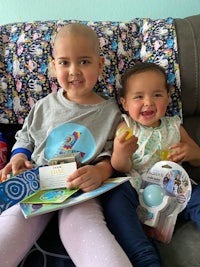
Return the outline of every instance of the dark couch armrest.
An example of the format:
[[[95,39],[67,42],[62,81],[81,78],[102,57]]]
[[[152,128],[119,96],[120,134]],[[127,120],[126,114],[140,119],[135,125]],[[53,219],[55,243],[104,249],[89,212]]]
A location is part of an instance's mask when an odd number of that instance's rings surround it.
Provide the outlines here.
[[[200,15],[196,15],[194,16],[187,17],[183,19],[175,19],[175,23],[177,35],[178,48],[179,54],[180,73],[181,79],[181,89],[183,108],[183,112],[184,116],[200,115],[200,29]]]

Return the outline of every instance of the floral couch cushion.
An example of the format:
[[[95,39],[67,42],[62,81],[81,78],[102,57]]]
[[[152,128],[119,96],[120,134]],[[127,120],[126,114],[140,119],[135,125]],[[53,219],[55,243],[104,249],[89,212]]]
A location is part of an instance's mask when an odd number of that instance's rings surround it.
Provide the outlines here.
[[[173,83],[173,89],[171,92],[172,104],[169,110],[171,114],[181,114],[180,89],[178,82],[179,71],[177,59],[176,36],[174,24],[172,19],[160,20],[140,19],[136,19],[130,22],[95,22],[71,20],[57,21],[42,21],[18,23],[9,24],[0,26],[0,123],[7,124],[23,124],[25,118],[36,101],[59,88],[57,81],[53,76],[50,68],[52,57],[52,46],[55,35],[63,25],[67,23],[80,22],[86,24],[94,29],[97,33],[99,37],[101,52],[105,59],[105,65],[102,76],[100,77],[95,90],[109,97],[115,96],[116,92],[120,85],[120,78],[125,69],[135,64],[136,61],[155,61],[164,66],[168,73],[169,81]]]
[[[171,18],[153,20],[148,18],[142,19],[136,19],[132,22],[137,25],[140,30],[139,37],[139,41],[141,45],[141,49],[139,51],[139,57],[141,61],[145,61],[154,62],[164,67],[167,73],[168,79],[169,84],[170,82],[171,88],[170,92],[171,98],[171,102],[168,108],[167,113],[169,115],[178,115],[182,117],[181,91],[180,88],[180,73],[178,61],[177,38],[173,19]]]

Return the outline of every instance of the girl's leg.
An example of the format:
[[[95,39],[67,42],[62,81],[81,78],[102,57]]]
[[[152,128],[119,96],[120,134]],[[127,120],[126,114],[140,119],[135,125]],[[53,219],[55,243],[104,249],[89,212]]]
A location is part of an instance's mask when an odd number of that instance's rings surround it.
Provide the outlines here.
[[[193,185],[192,191],[191,198],[188,203],[186,207],[180,215],[181,216],[186,220],[190,220],[196,223],[199,230],[200,230],[200,185]]]
[[[112,267],[122,267],[132,266],[128,258],[123,251],[113,236],[109,231],[106,225],[102,212],[101,207],[98,202],[94,199],[92,199],[77,205],[64,209],[59,212],[59,227],[61,239],[63,244],[74,263],[78,267],[103,267],[107,266]]]
[[[20,262],[35,242],[39,237],[42,232],[50,219],[52,215],[48,214],[28,219],[25,219],[22,213],[19,205],[18,204],[11,207],[5,211],[0,215],[0,266],[5,267],[16,267]]]
[[[104,212],[105,217],[108,226],[110,230],[115,236],[119,243],[122,247],[128,256],[134,267],[142,267],[146,266],[151,267],[158,267],[162,266],[160,261],[160,257],[153,244],[144,232],[136,211],[138,204],[138,197],[137,193],[133,187],[127,182],[101,196]]]

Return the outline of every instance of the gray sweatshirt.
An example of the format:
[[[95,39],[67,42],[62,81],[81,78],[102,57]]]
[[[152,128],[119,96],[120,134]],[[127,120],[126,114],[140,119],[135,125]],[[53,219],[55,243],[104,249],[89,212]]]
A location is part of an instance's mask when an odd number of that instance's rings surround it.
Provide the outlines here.
[[[32,154],[32,160],[35,164],[40,165],[46,164],[54,157],[64,153],[80,152],[82,156],[82,163],[87,164],[94,161],[103,156],[111,156],[113,141],[115,130],[120,121],[121,114],[114,99],[109,99],[98,104],[90,105],[81,105],[67,100],[63,95],[63,89],[61,89],[56,92],[52,93],[40,100],[34,105],[26,119],[22,128],[16,135],[16,142],[14,145],[12,150],[19,148],[23,148],[29,150]]]

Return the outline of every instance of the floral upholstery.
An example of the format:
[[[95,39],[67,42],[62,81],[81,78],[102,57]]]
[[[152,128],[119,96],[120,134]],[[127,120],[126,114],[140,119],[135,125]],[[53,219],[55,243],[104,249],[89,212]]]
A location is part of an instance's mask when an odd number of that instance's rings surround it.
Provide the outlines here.
[[[169,82],[173,85],[171,92],[172,102],[168,111],[169,115],[178,114],[181,116],[181,109],[179,71],[176,34],[173,19],[169,18],[164,20],[135,19],[129,22],[97,22],[66,20],[62,21],[41,21],[9,24],[0,26],[0,123],[9,124],[23,124],[25,118],[31,108],[37,100],[58,89],[58,84],[51,72],[50,64],[52,59],[52,46],[54,38],[57,32],[65,23],[80,22],[86,24],[94,29],[97,33],[99,37],[101,52],[105,59],[105,65],[102,76],[99,80],[95,90],[109,97],[115,96],[116,92],[120,85],[120,77],[125,69],[133,65],[137,61],[154,61],[166,68]]]
[[[139,37],[139,41],[141,45],[140,53],[139,57],[141,61],[145,61],[154,62],[160,65],[165,68],[168,76],[168,81],[171,85],[171,90],[170,92],[172,101],[167,111],[168,115],[178,115],[182,116],[181,109],[182,111],[182,107],[180,99],[181,98],[180,83],[180,77],[178,61],[177,40],[176,34],[172,18],[153,20],[148,18],[143,20],[139,19],[135,19],[133,22],[137,24],[140,31]]]

